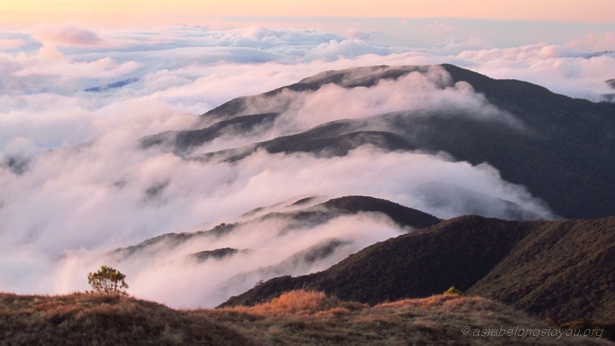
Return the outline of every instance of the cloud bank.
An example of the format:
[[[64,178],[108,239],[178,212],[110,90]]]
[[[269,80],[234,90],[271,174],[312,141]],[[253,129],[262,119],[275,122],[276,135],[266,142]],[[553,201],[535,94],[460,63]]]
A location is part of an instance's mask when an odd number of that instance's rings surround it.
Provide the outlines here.
[[[87,289],[86,275],[106,260],[105,252],[169,232],[186,232],[210,228],[222,222],[235,222],[248,210],[308,196],[334,197],[360,194],[383,198],[445,218],[468,213],[510,218],[509,202],[525,206],[528,216],[553,217],[547,207],[522,187],[505,182],[493,167],[452,161],[445,153],[430,155],[420,152],[384,152],[365,145],[342,157],[325,158],[307,154],[270,154],[260,150],[236,163],[186,160],[160,148],[141,149],[138,138],[167,131],[193,128],[200,121],[197,116],[237,96],[253,95],[286,85],[323,71],[361,66],[430,64],[448,62],[499,78],[518,78],[544,85],[556,92],[597,101],[609,91],[604,71],[615,71],[610,35],[590,36],[565,44],[540,43],[500,48],[481,39],[443,41],[431,48],[419,47],[367,30],[347,29],[339,33],[313,29],[253,26],[244,28],[176,27],[125,30],[97,29],[67,24],[40,26],[28,32],[3,32],[0,38],[0,283],[0,290],[27,293],[53,293]],[[318,270],[365,246],[406,231],[379,216],[361,215],[338,218],[293,234],[279,234],[288,224],[283,220],[253,223],[226,237],[190,242],[178,249],[158,252],[156,257],[117,261],[118,268],[127,274],[131,294],[181,307],[211,306],[276,272],[257,270],[277,265],[303,250],[335,238],[343,242],[327,260],[291,267],[285,273],[298,275]],[[412,110],[418,114],[437,107],[454,107],[482,120],[495,119],[512,125],[514,120],[491,105],[463,83],[448,85],[445,77],[436,71],[429,75],[410,74],[394,84],[387,82],[368,88],[345,89],[331,84],[318,92],[288,95],[296,104],[285,110],[275,127],[247,140],[231,132],[222,148],[304,130],[329,121],[365,118],[379,113]],[[189,253],[227,247],[250,250],[227,258],[195,263]],[[84,90],[129,80],[133,83],[89,93]],[[440,25],[429,29],[450,32],[449,27]],[[214,144],[201,150],[215,150]]]

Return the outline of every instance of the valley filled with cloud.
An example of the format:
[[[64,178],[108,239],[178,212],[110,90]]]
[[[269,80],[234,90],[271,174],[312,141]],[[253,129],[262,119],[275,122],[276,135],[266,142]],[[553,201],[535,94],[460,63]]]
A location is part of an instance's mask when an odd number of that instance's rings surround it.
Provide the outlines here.
[[[382,198],[444,219],[466,214],[512,219],[558,219],[557,212],[523,185],[511,183],[489,162],[475,164],[454,159],[449,153],[418,150],[387,150],[371,145],[356,145],[343,154],[264,150],[259,144],[333,124],[357,131],[394,131],[394,116],[401,113],[405,122],[445,115],[489,123],[531,136],[533,132],[517,116],[491,103],[468,83],[455,81],[443,67],[431,66],[367,86],[329,83],[315,90],[285,90],[270,96],[252,96],[239,112],[227,118],[201,115],[235,98],[256,95],[301,81],[307,83],[328,76],[322,72],[368,66],[434,65],[448,63],[500,79],[516,79],[538,84],[556,93],[597,102],[612,102],[615,91],[606,81],[615,78],[615,31],[581,32],[564,42],[517,42],[511,38],[481,37],[468,28],[459,38],[450,39],[458,23],[386,22],[386,27],[413,33],[405,36],[347,24],[347,28],[268,25],[171,26],[156,28],[97,28],[75,23],[41,24],[29,30],[2,29],[0,37],[0,290],[21,293],[64,293],[87,289],[86,274],[102,264],[117,265],[127,276],[131,294],[178,307],[212,307],[264,280],[281,275],[301,275],[324,269],[364,247],[411,230],[378,213],[343,214],[299,223],[290,213],[342,196],[361,195]],[[271,120],[246,129],[227,126],[214,137],[193,147],[179,148],[173,145],[177,132],[207,128],[236,116],[275,113]],[[153,248],[130,256],[118,256],[116,251],[165,234],[213,230],[222,223],[235,225],[231,233],[185,239],[177,243],[162,241]],[[197,259],[193,254],[225,248],[236,250],[229,257]],[[376,67],[346,77],[351,84],[386,68]],[[171,139],[158,145],[143,145],[153,135]],[[305,252],[324,249],[324,255],[308,257]],[[306,205],[296,202],[313,197]]]

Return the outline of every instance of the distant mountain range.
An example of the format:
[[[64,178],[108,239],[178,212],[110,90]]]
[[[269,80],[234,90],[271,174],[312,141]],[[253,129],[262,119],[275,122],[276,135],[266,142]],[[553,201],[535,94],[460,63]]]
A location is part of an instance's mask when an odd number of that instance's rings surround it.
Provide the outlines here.
[[[559,216],[569,218],[593,218],[611,216],[615,208],[615,122],[615,103],[596,103],[555,94],[540,86],[516,80],[497,80],[451,65],[434,66],[406,66],[396,67],[380,66],[325,72],[291,85],[262,94],[234,99],[204,114],[200,125],[193,129],[164,133],[145,138],[141,142],[143,147],[162,146],[190,159],[237,161],[261,148],[271,153],[309,152],[322,157],[344,156],[352,149],[365,145],[371,145],[386,151],[404,151],[419,150],[430,153],[446,152],[456,160],[469,162],[474,165],[486,162],[498,169],[504,180],[525,186],[533,195],[542,199]],[[416,73],[430,77],[435,68],[446,72],[433,82],[443,92],[467,85],[481,97],[480,109],[462,105],[446,106],[446,98],[431,108],[428,101],[412,110],[396,109],[361,118],[345,118],[320,124],[311,128],[294,128],[286,131],[276,130],[273,138],[261,138],[258,134],[279,128],[300,98],[333,85],[349,90],[365,89],[389,81],[396,81]],[[232,132],[242,133],[250,143],[195,155],[198,148]],[[522,220],[529,215],[518,215]]]
[[[262,208],[244,214],[249,220],[235,223],[221,224],[211,229],[189,233],[169,233],[147,240],[136,245],[114,250],[108,254],[117,260],[121,260],[141,254],[160,250],[160,245],[164,244],[165,250],[177,247],[184,243],[198,238],[221,237],[232,233],[234,229],[269,219],[282,219],[290,221],[283,232],[289,232],[303,226],[313,227],[344,215],[354,215],[360,213],[378,213],[403,227],[408,227],[416,229],[430,226],[442,221],[432,215],[385,200],[366,196],[346,196],[318,203],[319,199],[315,197],[305,198],[285,206],[291,210],[282,208],[273,211]],[[207,251],[194,252],[195,257],[202,259],[227,257],[236,254],[239,250],[226,248]]]
[[[87,92],[91,92],[95,93],[104,92],[108,90],[117,89],[136,82],[140,79],[137,78],[131,78],[123,80],[117,82],[106,84],[94,87],[88,88],[83,91]]]

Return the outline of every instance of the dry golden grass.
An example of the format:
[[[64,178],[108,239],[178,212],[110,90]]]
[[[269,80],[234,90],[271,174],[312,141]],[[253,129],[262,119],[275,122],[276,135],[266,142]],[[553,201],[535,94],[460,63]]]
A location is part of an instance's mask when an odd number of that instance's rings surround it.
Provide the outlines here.
[[[62,296],[23,296],[11,294],[0,294],[0,345],[135,345],[144,344],[167,345],[225,345],[252,344],[249,340],[233,329],[219,324],[204,316],[192,316],[184,312],[173,310],[159,304],[116,295],[108,295],[76,293]]]
[[[421,299],[412,299],[382,304],[372,307],[360,303],[344,302],[320,292],[291,291],[269,302],[251,307],[244,306],[211,310],[199,311],[217,321],[233,327],[257,342],[269,345],[425,345],[498,345],[502,344],[517,345],[600,345],[611,344],[607,341],[588,338],[569,338],[557,340],[552,338],[488,337],[475,337],[463,334],[462,330],[466,325],[474,329],[485,329],[497,326],[507,328],[552,328],[547,325],[532,319],[525,314],[493,301],[478,297],[467,297],[454,294],[438,295]]]
[[[236,307],[219,309],[223,311],[235,311],[260,315],[312,315],[316,313],[320,313],[334,309],[356,310],[368,307],[364,304],[344,302],[335,297],[331,297],[322,292],[294,290],[273,299],[269,302],[251,307],[240,306]]]
[[[162,305],[126,297],[89,294],[75,294],[63,296],[21,296],[10,294],[0,294],[0,345],[139,345],[143,344],[166,345],[439,345],[515,345],[519,344],[534,345],[607,345],[607,341],[588,338],[568,338],[557,340],[551,338],[475,337],[461,333],[464,325],[476,329],[497,327],[550,328],[524,314],[501,304],[483,298],[446,295],[381,304],[373,307],[362,304],[342,301],[319,292],[291,291],[269,302],[252,307],[239,307],[219,309],[173,310]]]

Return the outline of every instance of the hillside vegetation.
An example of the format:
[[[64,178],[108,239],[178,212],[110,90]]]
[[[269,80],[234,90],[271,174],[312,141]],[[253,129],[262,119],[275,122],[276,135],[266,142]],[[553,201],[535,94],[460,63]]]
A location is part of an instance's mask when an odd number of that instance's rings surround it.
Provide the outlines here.
[[[615,323],[615,255],[615,217],[596,220],[573,220],[526,222],[506,221],[475,216],[462,216],[370,246],[324,271],[299,277],[282,276],[268,281],[238,296],[230,298],[223,306],[259,304],[290,290],[305,288],[334,294],[342,299],[374,304],[401,299],[425,297],[442,292],[453,285],[463,291],[493,299],[526,311],[542,320],[548,318],[561,323],[583,318],[611,324]]]
[[[222,325],[202,315],[193,315],[186,312],[173,310],[160,304],[117,295],[106,295],[77,293],[64,296],[51,296],[17,295],[5,293],[0,295],[0,345],[141,345],[145,344],[168,345],[252,345],[250,340],[233,329]]]
[[[281,345],[460,345],[514,344],[543,345],[606,345],[611,344],[596,334],[592,337],[540,336],[538,331],[558,331],[502,304],[479,297],[465,297],[454,294],[382,304],[372,307],[359,303],[345,302],[320,292],[293,291],[266,303],[251,307],[241,306],[214,310],[204,309],[185,311],[172,310],[162,305],[128,297],[87,294],[73,294],[65,296],[19,296],[11,294],[0,294],[0,345],[62,344],[67,345]],[[518,335],[478,336],[473,334],[501,327],[505,329],[516,329]]]

